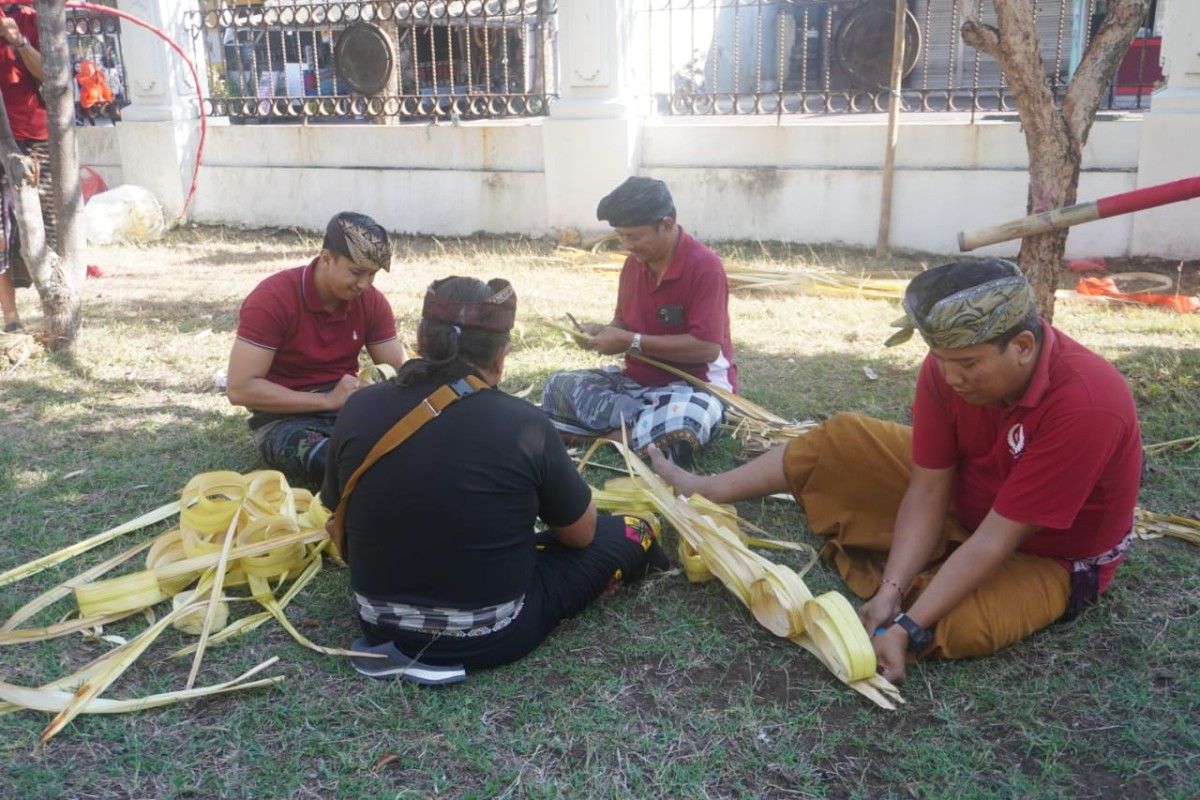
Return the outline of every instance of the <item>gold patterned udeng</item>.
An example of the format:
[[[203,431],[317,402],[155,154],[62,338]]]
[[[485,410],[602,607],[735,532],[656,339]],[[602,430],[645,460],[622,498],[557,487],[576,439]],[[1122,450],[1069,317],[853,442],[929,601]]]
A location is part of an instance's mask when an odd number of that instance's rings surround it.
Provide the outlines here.
[[[915,330],[920,332],[931,349],[959,349],[990,341],[1020,323],[1035,306],[1032,289],[1023,275],[1004,277],[959,291],[935,303],[922,321],[913,309],[910,297],[906,296],[903,304],[907,315],[893,322],[892,327],[901,328],[884,343],[889,347],[907,341]]]
[[[338,223],[344,236],[349,256],[355,263],[365,267],[370,266],[376,269],[389,270],[391,262],[391,251],[390,244],[386,238],[382,239],[374,235],[367,229],[351,220],[343,218]]]

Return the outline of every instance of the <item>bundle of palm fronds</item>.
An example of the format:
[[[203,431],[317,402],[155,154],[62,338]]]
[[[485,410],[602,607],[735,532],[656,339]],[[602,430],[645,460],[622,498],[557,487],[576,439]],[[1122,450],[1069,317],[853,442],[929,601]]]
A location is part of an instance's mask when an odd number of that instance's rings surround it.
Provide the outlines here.
[[[281,472],[264,470],[243,475],[235,472],[203,473],[190,480],[178,500],[79,543],[0,575],[0,586],[26,578],[102,544],[179,514],[179,525],[65,581],[26,604],[0,627],[0,645],[45,640],[77,632],[100,637],[118,645],[81,669],[36,688],[0,682],[0,714],[25,708],[56,713],[39,738],[47,742],[80,713],[119,713],[154,707],[212,694],[273,684],[283,678],[250,679],[279,660],[273,657],[231,681],[199,689],[193,686],[207,646],[249,631],[275,618],[300,644],[324,653],[351,657],[357,653],[313,644],[289,622],[283,610],[319,571],[328,538],[323,526],[329,512],[306,490],[290,488]],[[157,695],[121,700],[101,697],[169,626],[199,637],[197,643],[177,651],[174,656],[195,654],[184,689]],[[45,627],[22,627],[40,612],[73,595],[78,614],[59,615],[66,619]],[[105,626],[139,614],[151,622],[145,630],[130,639],[103,633]],[[231,603],[256,604],[263,610],[230,621]],[[107,578],[108,574],[144,553],[144,568]],[[170,607],[157,620],[155,608],[164,603]],[[227,592],[245,586],[246,593]]]
[[[1200,447],[1200,436],[1191,436],[1162,442],[1145,445],[1144,450],[1145,454],[1152,455],[1172,450],[1178,450],[1186,452]]]
[[[1135,512],[1135,530],[1139,538],[1146,539],[1160,538],[1164,536],[1178,538],[1194,544],[1200,544],[1200,521],[1174,515],[1156,513],[1137,508]]]
[[[684,573],[693,583],[718,578],[753,614],[767,629],[804,647],[843,682],[885,709],[893,710],[902,699],[896,687],[875,672],[876,662],[871,642],[847,598],[833,591],[814,598],[800,576],[815,560],[815,551],[806,545],[747,535],[743,528],[751,528],[732,507],[716,505],[701,497],[678,498],[670,487],[623,444],[599,439],[582,459],[581,469],[600,444],[615,446],[623,455],[631,479],[594,493],[598,507],[615,512],[646,513],[647,508],[667,519],[679,534],[679,554]],[[751,551],[749,545],[804,551],[810,556],[800,573]]]

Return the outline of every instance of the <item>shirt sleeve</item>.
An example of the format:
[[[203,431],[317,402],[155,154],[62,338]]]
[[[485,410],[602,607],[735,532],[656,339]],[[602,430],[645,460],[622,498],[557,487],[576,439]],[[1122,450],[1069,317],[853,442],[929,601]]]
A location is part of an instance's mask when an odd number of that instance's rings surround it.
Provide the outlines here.
[[[716,264],[707,263],[698,269],[692,284],[687,313],[687,333],[699,340],[707,342],[723,343],[728,311],[728,281],[718,261]]]
[[[929,353],[923,363],[918,376],[915,398],[912,409],[913,427],[912,459],[916,466],[932,470],[949,468],[957,465],[958,451],[955,421],[946,402],[946,388],[935,358]]]
[[[398,338],[394,312],[386,298],[379,290],[372,288],[363,294],[364,301],[365,325],[364,337],[367,344],[372,345],[390,341]]]
[[[542,415],[544,424],[543,481],[538,490],[539,508],[538,517],[548,525],[554,527],[565,526],[575,522],[583,515],[592,499],[591,489],[579,474],[560,437],[547,418]]]
[[[260,284],[245,299],[239,312],[237,338],[257,346],[272,350],[278,350],[287,338],[292,327],[290,320],[292,315],[280,298],[278,294],[267,290]]]

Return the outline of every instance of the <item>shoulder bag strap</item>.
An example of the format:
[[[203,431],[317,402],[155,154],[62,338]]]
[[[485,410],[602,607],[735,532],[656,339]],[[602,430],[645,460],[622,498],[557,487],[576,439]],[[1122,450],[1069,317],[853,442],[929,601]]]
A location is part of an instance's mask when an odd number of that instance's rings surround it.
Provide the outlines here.
[[[473,375],[469,375],[462,379],[440,387],[403,417],[374,445],[358,468],[353,472],[343,488],[339,502],[333,516],[334,526],[330,533],[331,543],[337,557],[348,563],[344,522],[349,498],[361,475],[381,457],[399,445],[427,422],[440,414],[446,406],[478,390],[490,388],[487,383]]]

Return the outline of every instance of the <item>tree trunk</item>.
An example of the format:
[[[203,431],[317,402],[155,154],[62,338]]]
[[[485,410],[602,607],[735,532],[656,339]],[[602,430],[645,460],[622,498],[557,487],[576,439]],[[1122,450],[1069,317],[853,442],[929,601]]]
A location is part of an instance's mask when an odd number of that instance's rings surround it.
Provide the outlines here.
[[[74,125],[74,107],[70,63],[65,34],[65,8],[63,0],[36,0],[43,73],[41,90],[48,116],[50,164],[39,165],[42,170],[49,169],[58,224],[55,249],[48,248],[36,183],[37,166],[33,160],[22,153],[14,140],[6,109],[0,97],[0,153],[12,187],[16,223],[19,229],[22,255],[41,299],[47,348],[54,350],[71,350],[77,340],[81,319],[81,292],[86,269],[81,197]]]
[[[42,303],[48,347],[53,350],[72,350],[77,340],[81,322],[82,289],[86,271],[85,236],[75,131],[71,65],[65,30],[65,0],[36,0],[43,67],[42,94],[47,110],[53,195],[57,222],[56,260],[51,258],[46,282],[37,284]]]
[[[986,25],[975,19],[966,19],[961,30],[964,42],[991,55],[999,64],[1015,98],[1027,145],[1030,175],[1026,214],[1033,214],[1076,203],[1083,149],[1096,112],[1137,29],[1145,19],[1151,0],[1110,0],[1105,20],[1089,44],[1067,89],[1062,110],[1058,109],[1047,83],[1037,35],[1034,0],[992,0],[997,19],[997,26]],[[1069,229],[1065,229],[1024,238],[1017,261],[1034,287],[1039,313],[1048,321],[1053,320],[1054,300]]]

